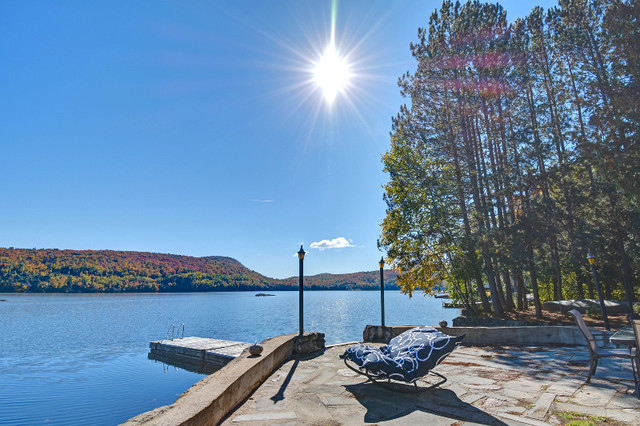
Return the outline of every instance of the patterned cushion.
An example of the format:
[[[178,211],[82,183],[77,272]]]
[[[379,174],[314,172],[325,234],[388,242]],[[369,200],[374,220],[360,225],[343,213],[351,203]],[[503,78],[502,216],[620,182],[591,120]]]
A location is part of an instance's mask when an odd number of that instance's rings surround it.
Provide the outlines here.
[[[370,345],[360,344],[349,348],[345,351],[344,356],[375,376],[385,377],[410,383],[425,375],[438,364],[461,343],[464,335],[456,337],[447,335],[430,326],[413,328],[392,339],[389,344],[378,348]]]

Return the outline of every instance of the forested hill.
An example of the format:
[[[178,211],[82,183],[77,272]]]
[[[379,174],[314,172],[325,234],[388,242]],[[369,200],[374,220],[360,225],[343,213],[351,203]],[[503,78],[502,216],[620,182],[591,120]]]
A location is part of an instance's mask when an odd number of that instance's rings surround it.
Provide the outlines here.
[[[154,253],[100,250],[76,250],[0,248],[0,292],[160,292],[266,290],[294,290],[298,288],[298,278],[294,277],[282,280],[266,277],[245,267],[235,259],[220,256],[198,257]],[[346,274],[323,274],[305,277],[305,289],[379,289],[379,271]],[[395,273],[387,270],[385,277],[385,288],[395,288]]]
[[[363,272],[343,274],[330,274],[326,273],[305,277],[305,288],[309,287],[315,289],[335,289],[346,290],[369,289],[380,289],[380,275],[378,270],[371,272]],[[397,273],[391,271],[385,271],[385,289],[397,289],[399,288],[395,281]],[[292,277],[281,281],[288,286],[293,286],[298,289],[298,277]]]

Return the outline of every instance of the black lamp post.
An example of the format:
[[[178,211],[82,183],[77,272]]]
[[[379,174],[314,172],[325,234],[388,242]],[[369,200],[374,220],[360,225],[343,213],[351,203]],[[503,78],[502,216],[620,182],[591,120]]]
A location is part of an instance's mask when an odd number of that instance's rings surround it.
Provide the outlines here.
[[[634,317],[633,302],[633,294],[630,286],[626,276],[624,267],[622,267],[621,270],[623,280],[625,288],[625,291],[629,307],[629,315],[628,313],[627,318],[630,322]]]
[[[595,287],[598,295],[601,312],[603,317],[604,323],[606,330],[610,330],[610,328],[607,315],[603,296],[601,288],[599,284],[595,267],[595,258],[589,250],[587,257],[588,262],[591,266],[592,275],[593,275]]]
[[[381,324],[384,328],[385,324],[384,303],[384,271],[383,273],[384,265],[384,259],[382,256],[379,263],[380,269],[381,301]]]
[[[303,264],[305,253],[301,244],[300,250],[297,252],[299,260],[299,335],[302,336],[304,331],[303,330]]]

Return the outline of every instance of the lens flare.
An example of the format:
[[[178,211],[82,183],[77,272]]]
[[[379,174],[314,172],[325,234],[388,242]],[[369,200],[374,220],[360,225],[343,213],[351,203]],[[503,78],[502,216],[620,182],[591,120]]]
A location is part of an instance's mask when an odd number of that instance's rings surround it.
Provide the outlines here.
[[[375,21],[372,26],[360,26],[360,19],[366,18],[359,13],[357,19],[338,20],[338,2],[334,0],[331,5],[330,13],[322,13],[316,2],[308,3],[314,8],[305,10],[298,15],[322,17],[318,21],[310,22],[306,18],[295,22],[303,35],[293,38],[280,36],[264,31],[260,33],[282,49],[275,50],[270,67],[279,72],[280,82],[270,96],[281,105],[286,102],[286,108],[281,108],[283,121],[289,126],[300,126],[305,135],[302,139],[309,140],[320,131],[326,131],[329,138],[334,138],[332,131],[339,120],[348,119],[353,123],[357,122],[370,135],[374,131],[364,113],[382,105],[376,94],[380,87],[396,79],[395,73],[391,77],[383,72],[388,65],[384,61],[388,54],[371,47],[370,39],[384,20]],[[355,9],[349,8],[344,16],[352,16]],[[379,16],[372,11],[370,16]]]
[[[315,65],[313,73],[316,85],[321,89],[325,99],[330,106],[339,93],[343,92],[348,85],[350,77],[349,66],[345,59],[341,57],[335,47],[333,40],[326,49],[321,59]]]
[[[313,79],[316,85],[322,92],[327,103],[331,105],[339,93],[344,92],[349,83],[351,74],[347,60],[339,54],[336,48],[335,41],[335,31],[337,11],[337,0],[332,1],[331,22],[331,39],[322,56],[315,64],[313,70]]]

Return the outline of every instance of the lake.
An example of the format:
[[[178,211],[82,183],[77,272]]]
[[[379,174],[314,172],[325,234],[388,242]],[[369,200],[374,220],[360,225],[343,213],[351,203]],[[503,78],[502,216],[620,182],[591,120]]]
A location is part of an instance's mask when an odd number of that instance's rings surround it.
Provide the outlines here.
[[[269,337],[298,332],[298,292],[270,292],[275,297],[257,297],[251,292],[126,294],[0,294],[0,327],[2,334],[0,350],[0,425],[71,424],[115,425],[143,412],[174,402],[179,395],[204,376],[148,359],[149,341],[164,339],[171,324],[185,324],[185,336],[197,336],[250,342],[261,341]],[[325,332],[327,344],[361,340],[365,324],[380,324],[380,293],[375,291],[305,291],[304,296],[305,330]],[[397,291],[385,291],[386,325],[416,324],[435,325],[443,319],[449,322],[460,313],[458,309],[443,309],[441,300],[417,295],[411,299]]]

